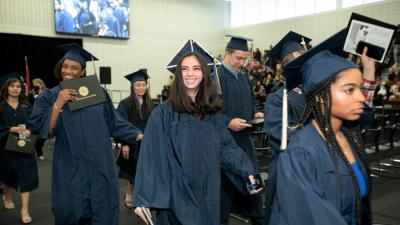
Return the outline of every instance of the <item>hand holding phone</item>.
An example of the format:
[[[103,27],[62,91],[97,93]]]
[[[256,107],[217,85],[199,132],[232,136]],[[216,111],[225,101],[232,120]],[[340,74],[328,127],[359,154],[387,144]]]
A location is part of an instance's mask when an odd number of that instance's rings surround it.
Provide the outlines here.
[[[262,190],[263,184],[261,177],[258,173],[257,175],[254,176],[250,175],[248,180],[247,183],[247,189],[248,193],[252,195],[252,194],[256,194],[260,192]]]

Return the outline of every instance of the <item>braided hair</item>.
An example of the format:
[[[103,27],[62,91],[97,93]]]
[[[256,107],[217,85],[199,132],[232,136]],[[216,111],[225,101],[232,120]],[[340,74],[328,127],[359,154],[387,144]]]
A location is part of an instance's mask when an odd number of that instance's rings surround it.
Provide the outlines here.
[[[328,146],[328,150],[334,162],[336,173],[338,173],[338,159],[341,159],[345,164],[351,175],[354,192],[356,201],[357,223],[359,225],[363,224],[364,213],[364,209],[360,190],[356,176],[349,162],[342,151],[334,133],[331,122],[332,100],[330,89],[330,85],[336,81],[340,77],[340,73],[339,73],[319,83],[311,92],[306,95],[306,106],[302,118],[300,119],[298,127],[302,127],[307,122],[314,118],[323,135],[324,136]],[[367,183],[370,184],[368,164],[367,157],[365,152],[360,130],[358,125],[349,121],[344,121],[343,125],[341,129],[344,134],[348,139],[349,143],[354,147],[358,156],[360,157],[361,163],[366,170],[367,174]],[[340,206],[340,211],[343,212],[343,182],[341,176],[339,176]]]

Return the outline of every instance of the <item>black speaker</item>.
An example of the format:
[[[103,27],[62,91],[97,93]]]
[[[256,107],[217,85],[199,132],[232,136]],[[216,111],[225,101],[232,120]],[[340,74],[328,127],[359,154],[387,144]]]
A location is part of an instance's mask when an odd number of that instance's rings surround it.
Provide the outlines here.
[[[101,84],[111,84],[111,67],[99,67],[100,83]]]

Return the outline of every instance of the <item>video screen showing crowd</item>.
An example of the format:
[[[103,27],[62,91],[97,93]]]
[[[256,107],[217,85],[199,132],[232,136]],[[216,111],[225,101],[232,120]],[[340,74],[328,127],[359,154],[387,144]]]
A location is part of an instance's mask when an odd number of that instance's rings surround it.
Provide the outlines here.
[[[130,209],[146,224],[171,225],[228,225],[231,212],[247,218],[251,224],[364,225],[372,224],[370,193],[371,185],[367,159],[360,132],[360,124],[369,123],[368,107],[372,107],[373,98],[378,83],[375,78],[376,62],[368,56],[368,47],[364,48],[358,65],[345,57],[343,48],[349,31],[346,27],[311,49],[311,38],[292,31],[285,35],[264,58],[258,53],[250,57],[249,38],[230,35],[223,59],[218,60],[193,39],[189,39],[166,66],[174,75],[167,99],[155,107],[151,100],[148,87],[150,76],[141,69],[125,76],[130,85],[130,96],[122,100],[116,110],[108,94],[104,89],[105,100],[73,111],[67,105],[77,100],[79,89],[56,87],[45,89],[35,96],[33,106],[24,98],[23,83],[18,76],[4,76],[1,92],[0,116],[0,180],[3,184],[4,194],[3,198],[6,209],[15,208],[9,188],[19,190],[22,200],[21,219],[24,224],[32,222],[28,207],[30,192],[38,188],[38,180],[36,156],[20,154],[5,150],[5,142],[10,133],[36,135],[41,139],[55,138],[53,162],[51,202],[55,225],[73,224],[114,225],[119,223],[119,196],[118,177],[128,182],[122,201],[126,208]],[[63,83],[86,77],[86,62],[97,58],[76,43],[59,46],[65,53],[55,67],[55,74]],[[271,144],[271,159],[269,163],[267,184],[261,178],[252,136],[253,119],[264,120],[264,128]],[[265,95],[264,102],[258,102],[257,73],[265,73],[259,77],[265,91],[272,84],[275,91]],[[120,154],[115,157],[111,138],[121,146]],[[281,67],[275,71],[262,70],[277,61]],[[272,79],[283,81],[281,85],[273,84]],[[266,193],[265,202],[260,193],[264,189]],[[257,71],[246,71],[248,65]],[[248,64],[248,58],[255,60]]]
[[[94,1],[86,0],[82,1],[70,0],[54,0],[55,16],[55,21],[56,33],[77,34],[91,36],[102,36],[112,38],[118,38],[125,39],[129,38],[129,14],[130,12],[129,1],[125,0],[100,0]]]

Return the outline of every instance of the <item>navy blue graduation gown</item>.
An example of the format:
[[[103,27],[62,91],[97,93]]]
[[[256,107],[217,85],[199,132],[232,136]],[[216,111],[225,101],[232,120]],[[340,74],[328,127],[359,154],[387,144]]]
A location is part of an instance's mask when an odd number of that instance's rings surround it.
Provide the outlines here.
[[[30,192],[38,187],[38,172],[36,154],[31,155],[4,150],[8,138],[10,127],[17,126],[20,124],[25,124],[29,130],[28,119],[31,112],[31,109],[29,105],[19,104],[15,110],[7,103],[4,103],[4,108],[0,115],[0,177],[0,181],[17,190],[19,188],[20,193],[26,192]]]
[[[353,188],[350,172],[342,160],[338,157],[337,164],[338,170],[335,169],[335,164],[325,142],[311,123],[308,123],[304,128],[296,132],[291,141],[287,150],[283,152],[278,156],[277,169],[277,187],[272,209],[270,224],[279,225],[311,225],[315,224],[322,225],[356,225],[356,213],[355,194]],[[369,203],[364,205],[366,210],[368,219],[366,224],[370,224]],[[340,206],[340,196],[342,196],[342,209]],[[343,181],[340,189],[339,177]],[[357,160],[359,160],[357,153],[353,151]],[[368,197],[364,200],[368,203]],[[363,170],[365,177],[365,167]]]
[[[48,133],[49,121],[54,104],[60,91],[60,85],[50,89],[48,89],[38,96],[35,102],[30,120],[33,129],[39,133],[41,138],[46,139],[56,136],[53,159],[52,188],[52,209],[55,216],[55,224],[76,224],[80,222],[89,220],[92,225],[107,225],[118,224],[119,208],[118,180],[112,148],[111,137],[117,138],[128,143],[134,143],[139,130],[126,121],[114,108],[108,94],[104,91],[106,98],[106,102],[71,112],[68,108],[68,104],[64,105],[63,110],[59,115],[56,126],[52,134]]]
[[[235,118],[239,118],[243,119],[247,121],[252,120],[255,112],[255,104],[252,89],[249,81],[246,75],[242,73],[239,73],[237,78],[230,72],[226,69],[224,65],[221,65],[218,69],[218,74],[221,87],[221,97],[224,103],[224,107],[221,111],[226,117],[226,124],[228,124],[231,120]],[[251,129],[245,129],[238,132],[231,131],[231,133],[236,142],[240,147],[248,156],[253,163],[253,164],[257,169],[257,164],[255,152],[251,136]],[[247,193],[242,187],[237,187],[242,193]]]
[[[281,138],[282,130],[282,107],[283,87],[271,94],[267,97],[266,102],[264,109],[264,127],[270,141],[272,149],[272,156],[269,163],[268,168],[268,181],[265,204],[266,208],[265,215],[265,224],[268,224],[273,196],[275,191],[276,181],[276,158],[280,151]],[[301,118],[304,110],[305,104],[305,99],[304,92],[292,90],[288,92],[288,125],[293,126],[297,124]],[[295,131],[288,130],[287,136],[289,141],[294,132]]]
[[[147,125],[141,148],[136,176],[133,205],[161,209],[158,213],[157,224],[168,225],[220,225],[220,201],[221,167],[228,174],[238,176],[243,183],[247,180],[248,175],[254,174],[255,170],[250,160],[236,144],[226,127],[223,114],[206,114],[200,118],[194,114],[173,112],[168,100],[162,103],[152,112]]]
[[[145,130],[148,119],[141,120],[137,122],[136,123],[133,119],[132,102],[132,97],[130,96],[126,98],[122,100],[121,100],[117,108],[117,111],[121,114],[124,119],[130,122],[136,127],[144,134]],[[136,168],[132,171],[126,171],[120,168],[119,175],[119,177],[127,180],[134,184],[135,176],[136,172]],[[137,161],[138,160],[140,145],[141,145],[141,141],[139,141],[132,145],[129,145],[130,149],[130,159],[133,160]],[[144,105],[142,105],[141,110],[143,113],[144,109]],[[127,143],[121,143],[124,145]]]

